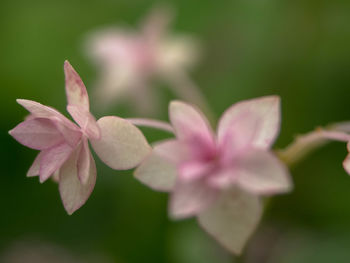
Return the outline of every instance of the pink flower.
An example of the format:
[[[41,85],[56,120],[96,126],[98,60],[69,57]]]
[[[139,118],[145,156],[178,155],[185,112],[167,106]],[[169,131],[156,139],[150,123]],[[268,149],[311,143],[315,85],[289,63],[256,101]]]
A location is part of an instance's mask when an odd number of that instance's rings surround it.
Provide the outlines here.
[[[173,78],[173,74],[182,74],[182,71],[191,68],[197,59],[197,53],[195,41],[190,36],[175,36],[168,33],[168,28],[172,18],[171,10],[164,8],[155,8],[144,20],[141,25],[141,30],[137,32],[124,28],[112,28],[99,31],[91,35],[87,42],[87,53],[98,66],[100,72],[96,90],[98,97],[103,105],[116,101],[123,101],[127,100],[132,101],[133,108],[138,108],[141,113],[154,112],[154,107],[157,102],[156,95],[149,85],[153,77],[155,77],[163,80]]]
[[[16,101],[29,111],[30,115],[21,123],[9,132],[17,141],[26,146],[40,151],[34,162],[27,173],[27,177],[38,176],[42,183],[52,176],[59,182],[59,191],[66,211],[71,214],[85,203],[94,188],[96,177],[96,169],[95,162],[89,150],[88,141],[90,142],[95,151],[102,161],[112,168],[121,170],[133,168],[141,162],[151,150],[141,131],[126,120],[112,116],[104,117],[96,121],[89,110],[89,100],[87,92],[82,80],[70,64],[66,61],[64,67],[66,79],[66,92],[68,103],[67,110],[78,125],[72,122],[60,113],[54,109],[30,100],[19,99]]]
[[[171,192],[169,211],[171,216],[176,219],[197,216],[200,225],[230,251],[234,253],[240,253],[246,241],[254,230],[261,216],[262,206],[258,197],[291,191],[292,185],[286,166],[269,150],[279,132],[280,122],[280,99],[276,96],[271,96],[240,102],[234,105],[227,110],[220,119],[216,136],[213,132],[205,117],[199,110],[188,104],[177,101],[171,103],[169,109],[170,120],[175,131],[176,139],[171,139],[160,143],[155,146],[153,152],[136,170],[135,176],[142,182],[156,190]]]

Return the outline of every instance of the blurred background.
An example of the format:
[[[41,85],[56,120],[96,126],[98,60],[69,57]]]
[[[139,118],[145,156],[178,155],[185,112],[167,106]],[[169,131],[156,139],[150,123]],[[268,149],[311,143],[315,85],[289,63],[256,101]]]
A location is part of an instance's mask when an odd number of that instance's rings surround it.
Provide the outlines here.
[[[331,143],[291,169],[296,187],[293,193],[273,198],[256,233],[248,244],[243,258],[234,259],[199,228],[194,219],[172,222],[167,218],[167,195],[150,190],[134,179],[131,172],[112,171],[97,159],[98,178],[94,192],[84,206],[71,216],[67,215],[62,206],[56,183],[49,181],[41,185],[36,178],[25,178],[26,172],[37,153],[21,145],[11,138],[7,132],[20,122],[27,113],[15,102],[16,98],[32,99],[65,112],[66,101],[64,91],[63,61],[68,59],[80,74],[89,90],[96,77],[96,69],[86,57],[82,47],[87,33],[104,26],[127,25],[137,28],[140,20],[157,2],[149,0],[101,0],[97,1],[57,0],[1,0],[0,5],[0,36],[1,130],[0,135],[2,167],[0,189],[0,262],[83,262],[120,263],[159,262],[182,263],[199,262],[204,263],[249,262],[296,263],[350,262],[350,179],[343,169],[341,163],[347,153],[345,144]],[[177,12],[172,29],[176,32],[192,33],[202,43],[202,58],[190,75],[206,96],[217,117],[228,107],[239,100],[271,94],[279,94],[282,98],[283,120],[281,134],[275,147],[282,148],[292,141],[295,135],[332,122],[350,119],[350,50],[350,0],[252,0],[196,1],[178,0],[171,3]],[[94,101],[90,107],[97,118],[107,114],[134,118],[127,108],[113,107],[107,112],[94,112]],[[174,96],[165,89],[159,88],[160,103],[163,110],[158,116],[167,121],[167,104]],[[169,136],[165,133],[142,129],[151,142]]]

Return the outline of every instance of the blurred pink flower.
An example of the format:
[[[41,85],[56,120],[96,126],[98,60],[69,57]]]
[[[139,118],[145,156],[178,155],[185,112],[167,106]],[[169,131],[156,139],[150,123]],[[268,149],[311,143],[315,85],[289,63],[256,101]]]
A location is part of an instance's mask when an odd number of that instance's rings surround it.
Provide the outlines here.
[[[126,120],[112,116],[104,117],[96,121],[89,110],[89,100],[87,92],[82,80],[70,64],[66,61],[64,67],[66,79],[66,92],[68,103],[67,110],[78,125],[75,124],[53,108],[48,107],[34,101],[20,99],[16,101],[29,111],[30,115],[25,120],[9,132],[17,141],[26,146],[40,151],[34,162],[27,173],[28,177],[39,175],[40,183],[52,176],[59,182],[59,191],[66,211],[71,214],[85,203],[94,188],[96,177],[96,169],[95,162],[89,150],[88,139],[100,159],[112,168],[121,170],[133,168],[141,162],[151,150],[141,131]]]
[[[155,146],[153,152],[135,171],[135,176],[142,182],[156,190],[172,192],[169,209],[172,218],[184,218],[192,216],[197,216],[201,226],[231,252],[240,253],[246,241],[254,230],[261,216],[262,210],[259,195],[270,195],[291,191],[292,185],[287,168],[270,150],[273,143],[279,132],[280,122],[280,99],[276,96],[270,96],[241,102],[234,105],[225,112],[219,121],[217,135],[214,134],[207,120],[200,111],[188,104],[177,101],[171,103],[169,109],[170,120],[175,131],[176,139],[171,139],[160,143]]]
[[[196,62],[198,54],[197,46],[194,40],[189,36],[173,35],[168,32],[168,28],[172,18],[172,13],[170,9],[164,8],[156,8],[150,13],[142,23],[140,32],[136,32],[122,28],[112,28],[102,30],[91,35],[87,42],[87,53],[98,66],[100,73],[96,89],[97,97],[104,106],[108,103],[125,100],[126,98],[132,101],[133,108],[139,109],[142,114],[154,112],[156,101],[154,91],[149,87],[151,79],[155,77],[171,82],[171,86],[173,86],[174,76],[183,76],[184,72],[191,67]]]

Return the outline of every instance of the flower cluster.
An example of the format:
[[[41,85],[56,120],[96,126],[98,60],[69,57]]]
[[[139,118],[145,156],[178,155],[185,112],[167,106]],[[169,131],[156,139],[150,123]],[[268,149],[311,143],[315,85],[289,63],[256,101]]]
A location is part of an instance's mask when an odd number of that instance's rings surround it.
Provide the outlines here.
[[[350,123],[333,125],[325,129],[319,129],[298,138],[284,150],[273,151],[272,146],[280,131],[281,120],[280,97],[268,96],[235,103],[226,110],[218,122],[215,133],[202,110],[207,106],[200,92],[185,77],[184,72],[194,60],[195,56],[190,44],[182,39],[178,41],[168,37],[167,28],[171,19],[168,12],[155,10],[144,23],[140,34],[117,30],[96,33],[90,40],[89,53],[101,68],[100,90],[104,104],[121,97],[124,92],[137,99],[133,106],[154,105],[148,99],[152,96],[149,89],[143,87],[150,85],[151,76],[158,75],[172,83],[176,94],[190,102],[172,101],[169,106],[169,123],[148,119],[125,119],[114,116],[106,116],[97,120],[90,112],[89,97],[85,86],[78,74],[66,60],[64,65],[66,94],[68,103],[67,110],[75,123],[54,109],[34,101],[22,99],[16,101],[30,112],[26,119],[9,132],[12,137],[25,146],[40,151],[27,173],[28,177],[38,176],[41,184],[51,177],[57,182],[64,207],[68,214],[72,214],[84,204],[92,193],[96,180],[96,166],[90,150],[89,143],[103,163],[116,170],[136,169],[134,173],[136,179],[153,189],[170,193],[169,216],[174,219],[196,217],[201,227],[232,253],[239,254],[259,222],[263,212],[263,198],[292,191],[293,185],[287,166],[328,141],[335,140],[347,142],[350,153]],[[135,125],[152,127],[173,133],[174,138],[158,142],[151,147],[143,134]],[[343,163],[346,171],[350,174],[350,154]]]
[[[95,162],[90,152],[88,141],[103,162],[112,168],[117,170],[130,169],[138,165],[152,150],[140,130],[129,122],[119,117],[109,116],[100,118],[97,122],[89,110],[89,98],[85,87],[81,79],[70,64],[66,61],[64,66],[66,79],[67,110],[78,125],[69,120],[55,109],[30,100],[19,99],[16,101],[31,113],[25,120],[9,132],[18,142],[30,148],[41,151],[34,161],[27,174],[28,177],[39,176],[42,183],[52,176],[59,184],[59,189],[63,204],[67,212],[71,214],[82,206],[90,195],[95,185],[96,177],[96,169]]]

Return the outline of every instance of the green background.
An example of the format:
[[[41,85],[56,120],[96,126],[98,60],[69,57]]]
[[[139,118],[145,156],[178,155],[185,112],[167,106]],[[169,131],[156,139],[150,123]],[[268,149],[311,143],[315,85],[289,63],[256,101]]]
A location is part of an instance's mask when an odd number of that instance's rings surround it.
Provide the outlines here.
[[[182,263],[193,262],[210,263],[235,261],[198,227],[194,219],[172,222],[167,217],[167,195],[152,191],[135,180],[129,172],[114,171],[106,167],[96,158],[98,177],[95,190],[86,204],[72,216],[68,216],[62,206],[56,184],[50,181],[41,185],[36,178],[26,178],[25,174],[36,154],[13,140],[7,132],[24,119],[27,112],[14,102],[16,98],[32,99],[65,112],[63,62],[67,58],[80,74],[88,88],[96,76],[96,71],[82,51],[84,37],[92,30],[104,26],[127,24],[137,27],[139,21],[156,2],[143,0],[56,1],[40,0],[1,0],[0,5],[0,77],[1,91],[0,116],[1,170],[0,197],[0,262],[32,262],[28,256],[26,261],[10,261],[10,257],[36,253],[43,256],[49,254],[60,262],[71,262],[65,256],[76,262],[167,262]],[[350,119],[350,25],[350,0],[258,0],[198,1],[180,0],[172,3],[178,12],[173,28],[176,32],[191,32],[201,41],[203,48],[202,60],[190,75],[204,92],[217,117],[228,107],[239,100],[277,93],[282,99],[282,131],[275,147],[281,148],[287,145],[295,135],[332,122]],[[340,164],[347,154],[345,144],[332,143],[291,169],[296,187],[293,193],[273,198],[258,231],[251,241],[241,262],[318,262],[350,262],[350,179]],[[167,102],[173,97],[160,87],[164,112],[159,115],[167,120]],[[167,135],[145,129],[145,133],[152,142]],[[127,109],[114,108],[108,114],[131,117]],[[91,101],[92,113],[95,105]],[[55,262],[46,260],[33,262]]]

